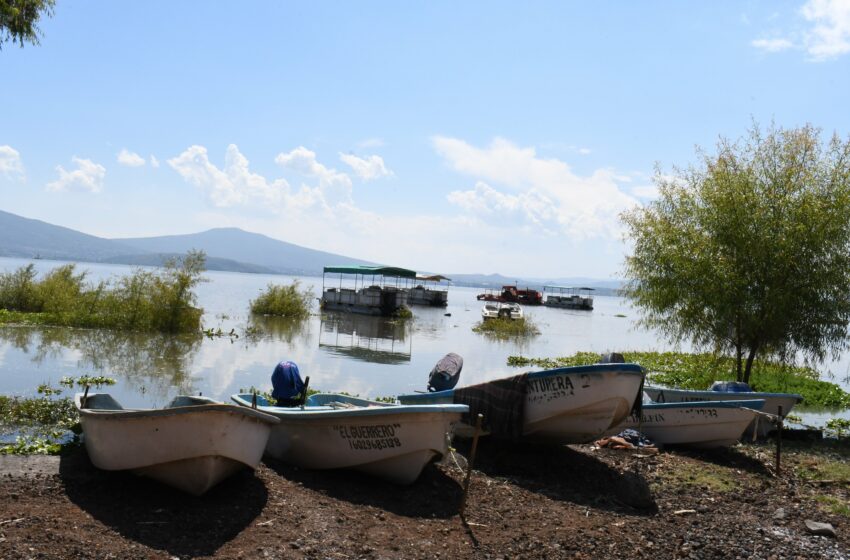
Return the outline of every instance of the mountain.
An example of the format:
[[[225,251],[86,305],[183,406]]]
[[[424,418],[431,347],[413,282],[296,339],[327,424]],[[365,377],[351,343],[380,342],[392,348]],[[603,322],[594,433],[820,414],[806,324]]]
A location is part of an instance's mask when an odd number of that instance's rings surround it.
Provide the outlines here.
[[[115,257],[110,257],[99,261],[104,263],[123,264],[137,266],[151,266],[160,267],[164,265],[167,260],[181,257],[185,253],[151,253],[149,254],[143,254],[123,255]],[[234,272],[268,274],[277,274],[272,268],[216,257],[207,256],[205,263],[207,270],[227,271]]]
[[[184,253],[190,249],[202,250],[210,257],[216,257],[264,267],[283,274],[321,275],[324,266],[331,265],[348,264],[370,265],[375,263],[335,254],[307,248],[236,228],[217,228],[198,233],[156,237],[115,239],[119,243],[132,247],[139,251],[154,253]]]
[[[122,255],[136,254],[144,252],[119,242],[90,235],[67,228],[50,224],[39,220],[29,219],[0,210],[0,256],[26,258],[40,258],[60,260],[75,260],[95,262]]]
[[[530,288],[542,291],[544,286],[568,286],[593,288],[597,295],[616,295],[622,284],[619,280],[603,280],[580,277],[549,279],[509,277],[498,274],[447,274],[452,280],[452,285],[475,287],[497,290],[506,285],[515,285],[521,288]]]

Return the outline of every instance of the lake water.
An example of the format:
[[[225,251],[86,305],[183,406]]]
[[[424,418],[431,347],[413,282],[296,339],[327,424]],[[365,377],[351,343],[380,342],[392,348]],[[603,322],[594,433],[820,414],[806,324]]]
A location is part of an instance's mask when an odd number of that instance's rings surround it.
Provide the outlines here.
[[[117,378],[117,385],[108,389],[123,405],[131,407],[162,406],[178,393],[197,393],[224,400],[244,388],[271,389],[270,376],[276,363],[287,358],[297,363],[303,376],[310,376],[310,387],[327,391],[343,391],[370,397],[395,395],[425,389],[430,368],[447,352],[456,352],[465,358],[461,384],[475,383],[522,371],[506,365],[508,355],[551,357],[569,355],[582,350],[598,352],[637,350],[660,351],[677,349],[653,332],[634,326],[639,315],[621,298],[597,296],[593,312],[526,306],[525,312],[540,329],[541,335],[518,341],[497,341],[471,331],[480,318],[479,288],[451,287],[448,309],[413,306],[414,319],[406,322],[349,314],[319,314],[316,301],[313,315],[304,321],[254,320],[255,335],[245,336],[245,329],[251,322],[247,305],[270,283],[288,283],[292,277],[208,271],[197,292],[204,311],[203,326],[238,332],[239,337],[183,337],[62,328],[0,327],[0,393],[31,396],[41,382],[57,386],[62,376],[103,375]],[[93,281],[131,273],[131,266],[80,263]],[[847,389],[850,354],[820,367]],[[810,411],[803,415],[806,422],[820,425],[833,414],[850,418],[850,411],[828,412]],[[11,271],[32,261],[0,258],[0,271]],[[316,297],[321,293],[322,278],[298,278],[306,286],[312,286]],[[32,260],[40,272],[66,263]]]

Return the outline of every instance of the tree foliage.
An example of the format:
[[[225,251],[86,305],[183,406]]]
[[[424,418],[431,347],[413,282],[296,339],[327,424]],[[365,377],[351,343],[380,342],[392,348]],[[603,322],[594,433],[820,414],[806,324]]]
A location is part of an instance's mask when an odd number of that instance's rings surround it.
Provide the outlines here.
[[[0,0],[0,50],[4,42],[9,41],[22,47],[26,41],[38,45],[40,32],[37,23],[42,16],[53,16],[55,0]]]
[[[845,347],[850,310],[850,142],[842,142],[836,134],[824,144],[819,130],[809,126],[793,129],[771,127],[763,132],[754,124],[747,137],[736,142],[720,139],[716,154],[699,153],[700,163],[666,177],[658,170],[654,179],[660,193],[656,200],[622,215],[627,237],[634,245],[633,254],[626,259],[627,294],[643,312],[642,323],[659,329],[674,341],[689,340],[699,346],[734,354],[738,380],[748,381],[755,356],[760,353],[786,359],[798,353],[820,361],[829,353],[836,354]]]

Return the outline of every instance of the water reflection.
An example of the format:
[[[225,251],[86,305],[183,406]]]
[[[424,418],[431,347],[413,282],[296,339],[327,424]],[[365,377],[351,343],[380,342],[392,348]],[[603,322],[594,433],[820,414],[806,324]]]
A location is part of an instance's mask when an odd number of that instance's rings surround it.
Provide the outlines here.
[[[146,393],[152,390],[156,396],[165,397],[173,386],[181,392],[191,393],[193,380],[189,372],[193,360],[201,345],[201,335],[168,335],[144,333],[131,333],[103,330],[33,327],[0,328],[0,340],[30,356],[31,361],[38,364],[60,361],[69,351],[74,354],[79,368],[90,370],[111,377],[122,377],[124,382],[141,393]]]
[[[412,361],[412,336],[410,330],[409,321],[388,318],[347,313],[334,313],[328,312],[321,315],[320,328],[319,347],[330,353],[345,356],[362,361],[383,364],[398,364]]]
[[[282,317],[266,316],[251,316],[247,322],[245,343],[255,343],[260,340],[268,340],[284,342],[291,345],[296,341],[303,343],[308,343],[310,336],[310,319],[294,319]]]

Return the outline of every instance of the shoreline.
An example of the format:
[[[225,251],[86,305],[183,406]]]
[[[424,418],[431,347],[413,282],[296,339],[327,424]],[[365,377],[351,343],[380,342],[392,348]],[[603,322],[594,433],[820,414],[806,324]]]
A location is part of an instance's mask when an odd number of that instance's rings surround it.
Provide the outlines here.
[[[443,464],[428,466],[415,484],[403,488],[349,471],[306,471],[272,461],[263,462],[255,473],[241,472],[198,499],[131,474],[99,471],[91,466],[83,449],[60,457],[2,457],[0,463],[0,557],[77,558],[294,558],[765,558],[850,558],[850,510],[843,510],[850,502],[850,446],[845,442],[784,442],[782,475],[773,475],[771,444],[746,444],[712,452],[676,450],[652,454],[596,448],[590,445],[555,447],[507,446],[482,439],[467,502],[465,523],[458,514],[462,489],[465,443]],[[810,535],[803,524],[806,519],[831,523],[837,538]]]

